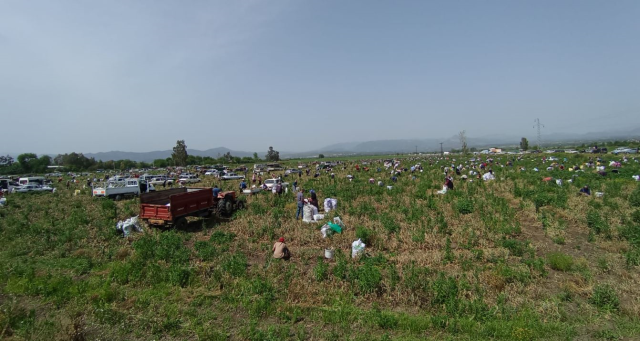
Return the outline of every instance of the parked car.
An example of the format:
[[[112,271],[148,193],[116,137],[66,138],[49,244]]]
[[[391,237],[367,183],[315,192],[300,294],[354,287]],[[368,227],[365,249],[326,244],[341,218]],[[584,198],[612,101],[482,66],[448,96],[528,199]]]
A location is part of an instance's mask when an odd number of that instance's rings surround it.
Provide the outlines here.
[[[233,180],[244,179],[244,176],[236,174],[236,173],[231,172],[226,174],[221,177],[222,180]]]
[[[577,150],[569,149],[564,151],[565,153],[574,154],[578,153],[578,151]]]
[[[52,192],[54,188],[47,186],[43,186],[35,184],[25,184],[27,185],[23,185],[16,187],[13,188],[12,192],[17,193],[23,193],[35,191],[36,192],[47,191]]]
[[[297,169],[289,169],[285,171],[285,174],[294,174],[301,173],[301,171]]]
[[[272,189],[272,187],[278,183],[281,183],[283,187],[284,188],[288,187],[289,183],[285,182],[281,182],[283,181],[279,179],[266,179],[264,182],[264,183],[268,189]]]
[[[616,148],[616,149],[612,151],[612,154],[618,155],[619,154],[634,154],[638,152],[638,150],[636,149],[625,147],[619,147],[621,148]]]
[[[217,170],[213,169],[209,170],[208,169],[205,173],[205,175],[209,176],[210,175],[214,175],[214,176],[218,174],[219,172]]]
[[[190,174],[182,174],[179,178],[178,182],[179,181],[181,183],[195,183],[200,182],[200,180],[196,175]]]

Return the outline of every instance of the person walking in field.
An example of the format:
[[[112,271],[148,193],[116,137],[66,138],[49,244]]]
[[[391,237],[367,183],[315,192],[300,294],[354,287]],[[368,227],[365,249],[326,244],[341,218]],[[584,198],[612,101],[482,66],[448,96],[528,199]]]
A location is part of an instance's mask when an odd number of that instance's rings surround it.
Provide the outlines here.
[[[296,196],[297,206],[296,216],[296,220],[297,220],[303,216],[304,199],[303,190],[302,188],[299,188]]]

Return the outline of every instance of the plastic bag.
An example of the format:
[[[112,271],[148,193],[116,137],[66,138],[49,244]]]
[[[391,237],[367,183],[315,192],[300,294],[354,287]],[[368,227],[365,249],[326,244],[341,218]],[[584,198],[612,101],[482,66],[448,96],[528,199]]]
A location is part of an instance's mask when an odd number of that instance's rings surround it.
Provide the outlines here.
[[[304,205],[303,210],[303,222],[309,223],[311,222],[315,222],[314,217],[314,210],[313,210],[315,207],[311,205],[307,204],[308,205]]]
[[[142,232],[142,229],[138,221],[138,216],[135,216],[123,221],[119,221],[116,226],[117,230],[122,232],[124,237],[128,237],[132,232]]]
[[[332,235],[333,234],[333,230],[331,229],[329,225],[326,224],[322,226],[321,231],[321,235],[322,233],[323,238],[327,238],[327,237]]]
[[[334,217],[333,222],[341,227],[344,228],[344,225],[340,218],[341,217]]]
[[[324,215],[322,214],[316,214],[313,216],[314,220],[318,221],[324,219]]]
[[[330,228],[332,230],[337,233],[341,233],[342,231],[342,230],[341,226],[333,223],[327,223],[327,224]]]
[[[556,183],[558,186],[562,186],[563,181],[561,180],[563,179],[556,179]]]
[[[355,258],[364,253],[364,250],[366,246],[361,240],[360,238],[352,243],[352,258]]]

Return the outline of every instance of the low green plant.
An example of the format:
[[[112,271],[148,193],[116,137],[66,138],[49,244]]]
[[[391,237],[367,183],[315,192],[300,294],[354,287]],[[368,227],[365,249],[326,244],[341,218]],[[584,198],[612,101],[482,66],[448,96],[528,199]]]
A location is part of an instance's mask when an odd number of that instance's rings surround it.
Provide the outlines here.
[[[630,195],[628,200],[630,205],[633,207],[640,207],[640,186],[636,186],[636,188]]]
[[[373,231],[362,226],[357,226],[356,229],[356,238],[360,239],[367,245],[371,245],[374,233]]]
[[[316,280],[316,281],[320,282],[325,280],[328,278],[329,270],[328,266],[324,261],[322,257],[318,257],[317,259],[317,263],[313,270],[314,276]]]
[[[222,263],[222,268],[225,272],[234,277],[241,277],[245,275],[248,265],[246,256],[242,253],[238,252],[226,258]]]
[[[619,309],[620,302],[618,296],[616,292],[610,285],[606,284],[600,284],[595,287],[590,297],[589,298],[589,302],[600,309],[608,311],[614,311]]]
[[[560,252],[554,252],[549,254],[548,254],[547,258],[549,266],[553,269],[559,271],[569,271],[573,269],[574,263],[573,257]]]
[[[474,212],[474,201],[468,198],[460,198],[456,203],[456,210],[461,214],[469,214]]]

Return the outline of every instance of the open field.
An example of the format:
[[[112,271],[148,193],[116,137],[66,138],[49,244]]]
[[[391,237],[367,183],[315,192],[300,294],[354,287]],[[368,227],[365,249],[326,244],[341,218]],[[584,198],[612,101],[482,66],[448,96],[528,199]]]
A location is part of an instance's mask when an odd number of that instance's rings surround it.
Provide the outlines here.
[[[306,224],[295,220],[295,197],[292,191],[280,197],[267,193],[247,197],[248,209],[236,213],[231,219],[191,220],[186,229],[164,231],[152,227],[125,239],[115,231],[115,222],[137,214],[138,199],[115,202],[91,198],[85,189],[80,197],[62,186],[54,193],[8,195],[9,206],[0,209],[0,337],[10,340],[346,340],[639,340],[640,332],[640,186],[631,177],[640,173],[640,164],[632,158],[613,174],[608,163],[623,156],[603,155],[608,174],[603,177],[590,167],[581,172],[555,169],[548,172],[539,155],[526,155],[511,166],[505,165],[514,155],[492,156],[496,181],[464,181],[454,174],[455,189],[441,196],[435,193],[443,186],[443,167],[461,163],[469,168],[469,157],[453,156],[447,158],[402,159],[402,168],[421,161],[425,172],[402,173],[394,184],[379,160],[369,164],[369,172],[354,170],[355,160],[333,169],[335,180],[322,170],[319,178],[303,175],[299,182],[306,192],[314,188],[321,204],[326,197],[338,198],[338,208],[325,218],[340,216],[346,227],[342,233],[323,240],[319,224]],[[271,245],[282,236],[293,253],[291,261],[271,260]],[[585,164],[590,154],[556,155],[566,167]],[[360,237],[367,244],[365,257],[351,260],[351,243]],[[600,198],[577,195],[584,184],[605,195]],[[334,260],[322,259],[326,247],[338,249]],[[225,190],[237,190],[238,181],[217,182]],[[563,185],[542,181],[545,176],[564,179]],[[207,177],[195,187],[212,186],[215,180]],[[367,183],[370,177],[386,182],[383,187]],[[285,178],[290,184],[299,176]],[[347,173],[356,177],[348,182]]]

